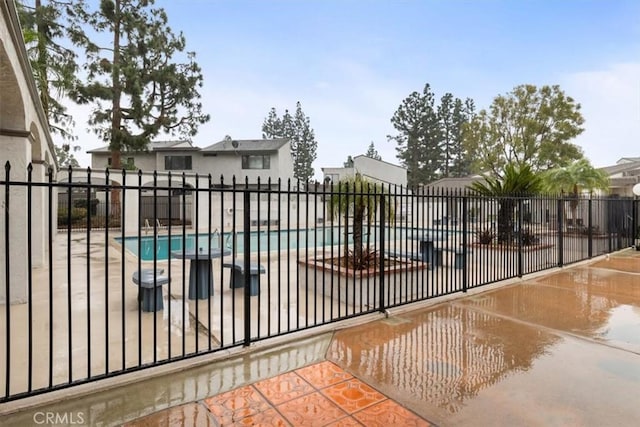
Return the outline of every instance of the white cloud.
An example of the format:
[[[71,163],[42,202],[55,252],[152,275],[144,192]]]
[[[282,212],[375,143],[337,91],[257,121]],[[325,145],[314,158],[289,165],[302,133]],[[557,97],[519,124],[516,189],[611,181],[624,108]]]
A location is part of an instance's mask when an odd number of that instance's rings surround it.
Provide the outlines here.
[[[585,119],[585,131],[574,141],[583,148],[585,154],[595,166],[604,166],[613,164],[622,157],[640,156],[640,63],[620,63],[611,65],[603,69],[570,74],[563,77],[561,86],[567,94],[575,98],[582,106],[582,112]]]

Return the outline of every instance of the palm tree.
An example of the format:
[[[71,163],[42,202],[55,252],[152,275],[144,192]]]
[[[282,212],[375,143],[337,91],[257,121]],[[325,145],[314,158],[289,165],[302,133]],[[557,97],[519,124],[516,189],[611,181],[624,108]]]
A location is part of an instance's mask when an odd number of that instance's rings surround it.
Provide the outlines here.
[[[579,204],[579,196],[583,191],[606,190],[609,188],[609,178],[605,172],[594,168],[586,158],[582,158],[565,167],[560,167],[547,170],[542,175],[544,189],[550,192],[569,194],[571,198],[570,205],[572,212],[572,217],[575,221],[577,208]]]
[[[364,257],[363,230],[366,218],[369,226],[373,219],[384,192],[383,186],[372,182],[363,177],[358,173],[352,178],[343,179],[334,187],[328,203],[328,209],[334,219],[342,216],[344,220],[344,256],[347,264],[355,269],[361,269],[365,267]],[[348,245],[349,221],[350,215],[352,219],[353,249],[353,255],[349,257]],[[387,202],[386,215],[387,219],[393,216],[393,210]]]
[[[543,187],[541,177],[534,172],[529,165],[518,166],[512,163],[506,165],[502,176],[494,177],[486,177],[484,182],[474,182],[470,188],[478,194],[484,196],[498,198],[499,209],[498,212],[498,243],[509,243],[512,239],[514,226],[513,217],[517,201],[517,197],[526,197],[534,195],[540,192]]]

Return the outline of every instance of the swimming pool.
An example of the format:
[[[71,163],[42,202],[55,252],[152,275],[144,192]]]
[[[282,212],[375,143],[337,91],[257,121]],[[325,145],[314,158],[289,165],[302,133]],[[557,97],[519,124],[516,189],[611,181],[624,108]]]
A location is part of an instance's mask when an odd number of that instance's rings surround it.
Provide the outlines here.
[[[250,231],[250,244],[251,252],[261,251],[321,247],[345,242],[338,226],[312,229],[274,230]],[[137,236],[124,237],[124,247],[143,261],[166,260],[170,257],[170,252],[183,250],[183,245],[187,251],[202,247],[205,252],[209,246],[219,247],[220,234],[204,234],[172,235],[170,240],[168,235],[150,236],[141,236],[140,241]],[[244,232],[238,232],[236,239],[236,250],[240,255],[244,250]],[[407,229],[396,228],[392,232],[390,239],[403,239],[407,234]],[[232,233],[222,233],[223,246],[229,248],[233,246],[232,239]],[[436,235],[443,232],[441,230],[421,229],[422,230],[411,229],[408,233],[428,233]],[[377,231],[372,227],[371,246],[377,238]],[[117,242],[122,243],[122,238],[115,238]],[[366,235],[363,243],[368,244]],[[349,244],[353,236],[349,236]]]
[[[171,251],[182,251],[184,246],[187,251],[202,247],[205,252],[209,246],[218,248],[220,235],[216,234],[187,234],[174,236],[160,235],[155,240],[153,236],[141,236],[139,243],[137,236],[125,237],[124,242],[125,248],[135,255],[140,257],[142,261],[161,260],[168,260]],[[320,229],[257,231],[250,231],[250,242],[251,252],[284,249],[290,248],[323,246],[330,245],[334,242],[338,243],[337,229],[326,228]],[[244,249],[244,232],[237,232],[236,247],[237,253],[242,253]],[[223,246],[230,248],[233,246],[231,233],[224,233],[222,236]],[[117,242],[122,243],[122,238],[116,238]],[[341,236],[341,242],[345,238]]]

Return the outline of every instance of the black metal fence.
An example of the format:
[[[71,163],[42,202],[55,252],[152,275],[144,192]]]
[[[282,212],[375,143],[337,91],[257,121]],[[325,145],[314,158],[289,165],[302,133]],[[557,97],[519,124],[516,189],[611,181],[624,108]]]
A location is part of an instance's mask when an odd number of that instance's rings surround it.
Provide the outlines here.
[[[262,340],[422,300],[429,299],[576,262],[631,246],[638,226],[638,202],[618,197],[534,197],[486,198],[459,191],[418,191],[391,185],[356,188],[315,185],[302,186],[292,182],[227,182],[207,176],[68,170],[66,179],[59,182],[49,173],[47,182],[34,182],[31,166],[22,179],[13,178],[8,163],[0,187],[0,270],[0,402],[20,398]],[[96,229],[95,223],[101,215],[117,224]],[[74,219],[73,209],[60,209],[65,197],[68,206],[83,210],[81,218]]]

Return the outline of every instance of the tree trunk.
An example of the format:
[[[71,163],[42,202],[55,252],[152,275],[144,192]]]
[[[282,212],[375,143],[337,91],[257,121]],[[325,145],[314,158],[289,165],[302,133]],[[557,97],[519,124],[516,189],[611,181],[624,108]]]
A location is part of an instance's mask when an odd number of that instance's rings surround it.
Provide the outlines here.
[[[498,222],[498,243],[510,243],[512,239],[513,235],[513,219],[514,199],[502,199],[499,201]]]
[[[120,0],[115,0],[114,27],[112,74],[112,85],[113,89],[112,112],[111,137],[110,145],[111,153],[111,168],[116,169],[121,169],[121,164],[122,134],[120,130],[122,117],[120,104],[121,98],[120,71],[119,73],[120,61],[120,25],[121,9]],[[112,206],[113,212],[111,213],[120,216],[120,189],[114,188],[111,193]]]
[[[354,269],[358,269],[362,268],[363,248],[362,230],[363,226],[363,222],[364,210],[362,206],[356,206],[354,211],[353,228],[354,252],[354,260],[353,258]]]
[[[349,266],[348,265],[348,260],[349,256],[348,252],[349,242],[348,244],[349,228],[349,223],[348,225],[349,218],[348,213],[348,209],[346,209],[344,213],[344,238],[343,253],[345,265]]]

